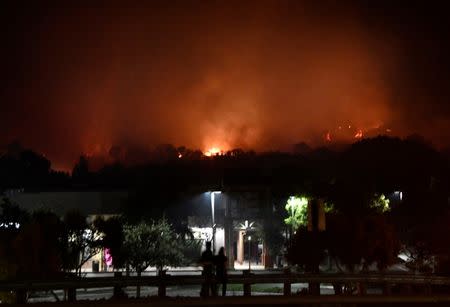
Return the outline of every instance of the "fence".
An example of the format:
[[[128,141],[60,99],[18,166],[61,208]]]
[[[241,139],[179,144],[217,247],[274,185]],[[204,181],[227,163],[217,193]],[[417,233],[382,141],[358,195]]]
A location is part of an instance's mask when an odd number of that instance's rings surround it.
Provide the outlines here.
[[[264,273],[254,274],[245,269],[241,275],[232,274],[228,275],[228,284],[243,284],[243,295],[247,297],[251,296],[251,284],[257,284],[274,283],[283,284],[283,296],[291,296],[291,285],[295,283],[309,283],[309,294],[320,295],[320,284],[332,284],[336,294],[343,294],[343,286],[352,286],[357,295],[363,296],[367,294],[366,290],[368,285],[376,285],[381,287],[383,295],[393,296],[392,286],[401,286],[403,290],[402,294],[412,295],[415,288],[420,288],[423,293],[429,295],[437,288],[444,289],[444,294],[448,294],[450,290],[450,278],[446,277],[427,275],[393,274],[313,274],[293,273],[288,270],[280,273]],[[0,281],[0,292],[12,291],[16,293],[16,299],[18,303],[25,303],[28,292],[34,291],[67,290],[67,301],[76,301],[76,289],[101,288],[110,287],[114,289],[113,293],[117,293],[122,287],[137,286],[149,286],[158,287],[158,297],[165,297],[167,286],[188,285],[202,285],[206,279],[200,275],[172,275],[163,273],[157,276],[128,277],[124,276],[83,278],[75,279],[64,279],[44,281]]]

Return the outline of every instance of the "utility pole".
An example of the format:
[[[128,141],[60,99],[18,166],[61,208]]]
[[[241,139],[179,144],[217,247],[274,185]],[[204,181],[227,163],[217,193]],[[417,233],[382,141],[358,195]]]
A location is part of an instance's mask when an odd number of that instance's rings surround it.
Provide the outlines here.
[[[312,234],[317,238],[315,239],[319,239],[319,233],[325,230],[325,218],[323,204],[323,199],[315,199],[309,200],[308,205],[308,231],[312,232]],[[320,283],[310,282],[309,285],[309,290],[310,294],[319,295],[320,293]],[[319,266],[315,266],[311,268],[313,274],[319,274]]]
[[[249,273],[251,269],[251,236],[248,236],[248,241],[249,257]]]

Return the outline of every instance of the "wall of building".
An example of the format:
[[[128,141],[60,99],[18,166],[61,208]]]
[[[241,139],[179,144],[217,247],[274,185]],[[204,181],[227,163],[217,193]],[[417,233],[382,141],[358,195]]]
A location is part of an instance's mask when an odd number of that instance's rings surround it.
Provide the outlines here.
[[[128,197],[128,191],[78,191],[34,192],[28,192],[24,191],[19,193],[11,193],[8,195],[11,201],[17,204],[22,208],[28,211],[33,211],[41,209],[49,210],[58,215],[63,216],[67,212],[71,210],[77,210],[86,215],[92,215],[101,214],[101,215],[118,213],[123,201],[125,201]]]

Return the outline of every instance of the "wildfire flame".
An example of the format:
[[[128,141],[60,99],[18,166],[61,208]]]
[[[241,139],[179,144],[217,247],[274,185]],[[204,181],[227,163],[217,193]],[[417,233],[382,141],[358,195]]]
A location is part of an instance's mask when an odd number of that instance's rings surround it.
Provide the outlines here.
[[[369,131],[369,135],[371,131],[369,128],[369,130],[362,128],[358,128],[353,125],[347,124],[344,126],[338,126],[335,130],[331,131],[331,130],[327,131],[323,136],[324,137],[324,141],[328,142],[341,141],[349,141],[353,138],[354,139],[361,139],[365,137],[365,132]],[[387,132],[390,132],[390,129],[386,129]],[[374,129],[378,129],[380,126],[376,127]]]
[[[209,149],[204,153],[204,155],[209,157],[217,155],[222,155],[223,153],[223,152],[220,148],[216,147],[213,147]]]
[[[363,137],[363,133],[361,129],[359,129],[354,136],[354,138],[362,138]]]

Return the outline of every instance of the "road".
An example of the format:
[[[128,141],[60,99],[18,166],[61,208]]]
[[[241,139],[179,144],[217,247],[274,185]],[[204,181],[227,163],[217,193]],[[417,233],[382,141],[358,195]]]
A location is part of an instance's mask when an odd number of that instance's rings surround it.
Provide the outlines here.
[[[113,292],[112,288],[97,288],[93,289],[77,289],[77,300],[90,300],[111,299]],[[167,287],[166,293],[168,297],[199,297],[200,289],[199,285],[188,285],[184,286],[173,286]],[[283,288],[283,284],[260,284],[252,285],[252,296],[282,295]],[[52,293],[41,292],[33,293],[28,302],[56,302],[55,294],[59,300],[63,300],[64,296],[64,292],[61,290],[57,290]],[[242,285],[228,285],[227,296],[243,296]],[[158,292],[157,287],[141,287],[141,297],[157,296]],[[330,295],[334,294],[332,285],[322,284],[320,291],[321,295]],[[308,284],[300,283],[291,285],[292,293],[300,293],[303,289],[307,289]],[[128,287],[124,289],[128,297],[136,297],[136,287]],[[381,289],[368,289],[368,294],[381,294]]]
[[[112,288],[98,288],[94,289],[77,289],[77,300],[91,300],[108,299],[112,297]],[[200,290],[200,286],[194,286],[190,285],[188,286],[179,286],[167,287],[167,296],[172,297],[199,297]],[[257,285],[259,292],[252,291],[252,295],[256,296],[267,295],[282,295],[283,284],[260,284],[262,285]],[[51,293],[39,292],[34,294],[29,298],[29,302],[52,302],[57,301],[55,297]],[[158,291],[157,287],[141,287],[141,297],[152,296],[156,296]],[[136,293],[136,287],[126,287],[125,291],[129,297],[135,297]],[[243,290],[231,290],[227,292],[227,296],[243,296]],[[321,287],[321,294],[333,294],[333,290],[331,286],[326,286]],[[291,286],[294,293],[302,289],[307,287],[307,284],[295,284]],[[62,301],[64,294],[62,290],[57,290],[53,292]]]

